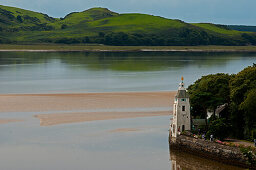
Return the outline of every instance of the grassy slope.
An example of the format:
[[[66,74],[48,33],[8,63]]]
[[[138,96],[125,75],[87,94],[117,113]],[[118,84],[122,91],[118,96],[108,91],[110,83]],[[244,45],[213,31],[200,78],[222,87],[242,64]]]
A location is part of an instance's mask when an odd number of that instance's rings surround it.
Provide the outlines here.
[[[57,21],[60,19],[49,17],[48,15],[36,12],[31,11],[18,8],[5,6],[1,5],[0,4],[0,9],[2,9],[10,12],[15,18],[15,19],[10,19],[10,23],[11,22],[13,27],[27,26],[31,26],[36,23],[52,23]],[[33,21],[24,19],[25,15],[26,16],[34,17],[38,19],[38,21]],[[24,21],[23,23],[18,22],[16,19],[17,17],[18,15],[22,17]],[[4,15],[2,14],[1,14],[2,16]]]
[[[177,20],[173,20],[155,16],[143,14],[122,14],[115,17],[107,18],[90,22],[89,24],[91,27],[100,28],[103,30],[105,29],[108,30],[109,28],[117,32],[119,31],[126,32],[145,31],[154,32],[168,29],[173,28],[179,28],[188,25],[183,22]]]
[[[207,32],[218,36],[241,37],[241,31],[229,30],[213,24],[190,24],[177,20],[168,19],[160,17],[150,15],[142,14],[120,14],[110,11],[105,8],[94,8],[81,12],[72,13],[67,15],[64,19],[52,18],[44,14],[17,8],[4,6],[0,5],[0,8],[10,12],[15,18],[11,19],[7,17],[2,17],[6,20],[10,19],[9,20],[10,24],[4,26],[9,27],[17,27],[32,26],[40,24],[45,24],[53,27],[55,30],[45,31],[26,31],[22,30],[17,32],[11,33],[7,33],[6,36],[12,40],[21,41],[26,41],[30,42],[37,41],[40,39],[47,38],[53,39],[66,37],[68,38],[72,38],[90,36],[94,36],[98,35],[98,32],[115,32],[138,33],[145,33],[160,34],[164,35],[165,32],[169,30],[172,32],[173,30],[177,30],[181,28],[196,28],[198,31],[203,30]],[[17,17],[19,15],[25,20],[22,23],[18,22]],[[39,20],[24,19],[27,16],[35,17]],[[68,26],[66,29],[61,29],[61,26],[64,24]],[[4,37],[5,35],[0,32],[0,37]],[[1,20],[1,14],[0,17]],[[1,27],[1,21],[0,24]]]
[[[93,8],[86,10],[82,12],[77,12],[69,14],[62,20],[61,19],[60,23],[70,25],[75,25],[80,23],[92,21],[101,19],[109,17],[117,16],[120,14],[111,11],[106,8]]]
[[[196,23],[192,24],[192,25],[208,30],[216,33],[228,35],[237,35],[241,34],[241,31],[232,30],[228,29],[226,29],[217,25],[209,23]]]

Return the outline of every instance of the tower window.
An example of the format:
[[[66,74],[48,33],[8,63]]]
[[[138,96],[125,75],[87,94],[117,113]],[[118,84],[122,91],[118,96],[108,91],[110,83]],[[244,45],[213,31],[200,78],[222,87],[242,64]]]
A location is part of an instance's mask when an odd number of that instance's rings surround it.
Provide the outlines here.
[[[181,101],[186,101],[186,99],[181,99]]]
[[[185,125],[182,125],[182,132],[185,131]]]
[[[182,111],[185,111],[185,106],[182,106]]]

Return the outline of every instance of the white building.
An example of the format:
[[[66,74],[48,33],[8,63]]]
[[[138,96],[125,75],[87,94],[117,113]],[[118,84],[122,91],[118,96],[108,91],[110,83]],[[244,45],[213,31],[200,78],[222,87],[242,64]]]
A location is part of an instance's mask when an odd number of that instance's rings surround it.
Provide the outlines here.
[[[229,105],[226,103],[225,104],[218,106],[215,111],[215,115],[216,117],[220,117],[221,112]],[[213,110],[207,109],[207,119],[209,119],[214,113],[214,111]]]
[[[173,114],[173,118],[172,122],[170,126],[171,137],[176,137],[182,132],[186,130],[191,130],[191,123],[190,106],[189,95],[184,86],[183,77],[181,78],[182,82],[179,85],[178,91],[174,99]]]

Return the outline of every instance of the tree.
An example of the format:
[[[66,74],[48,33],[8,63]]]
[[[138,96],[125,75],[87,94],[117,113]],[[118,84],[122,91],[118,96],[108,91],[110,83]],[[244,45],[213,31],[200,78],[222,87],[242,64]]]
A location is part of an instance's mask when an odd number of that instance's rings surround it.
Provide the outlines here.
[[[190,95],[190,101],[192,108],[192,115],[194,116],[198,116],[202,117],[206,119],[207,117],[207,109],[210,109],[214,111],[214,115],[217,107],[218,106],[227,103],[229,103],[229,93],[230,89],[229,88],[229,84],[230,76],[227,74],[216,74],[214,75],[210,75],[204,76],[200,79],[196,81],[193,85],[189,86],[188,91]]]
[[[61,29],[66,29],[68,26],[66,24],[62,24],[61,27]]]
[[[90,39],[87,35],[82,41],[82,43],[90,43]]]
[[[225,139],[229,135],[228,131],[230,130],[230,126],[226,123],[228,122],[223,118],[213,118],[213,119],[211,122],[210,120],[209,127],[208,131],[206,135],[209,138],[210,135],[212,135],[216,138],[221,140]]]
[[[253,134],[251,134],[256,128],[256,88],[249,91],[247,96],[245,100],[241,103],[239,109],[243,111],[244,112],[245,130],[244,129],[245,136],[249,137],[250,138],[255,138],[256,136],[253,136]]]
[[[23,21],[23,20],[21,16],[19,15],[18,14],[17,19],[21,24]]]
[[[105,35],[105,33],[104,32],[100,32],[98,33],[99,37],[103,38]]]
[[[249,104],[251,99],[253,98],[252,94],[256,88],[256,65],[254,65],[246,68],[237,74],[232,77],[230,81],[230,101],[231,99],[230,108],[230,113],[231,121],[233,128],[233,133],[235,137],[240,138],[249,138],[252,129],[250,128],[251,124],[251,121],[256,122],[255,117],[249,117],[251,112],[249,108],[253,106],[252,104]],[[252,119],[249,122],[248,119]]]
[[[207,75],[198,80],[187,89],[190,94],[190,101],[192,109],[192,116],[199,116],[206,119],[207,114],[206,113],[208,108],[215,111],[217,106],[227,103],[228,105],[225,116],[221,115],[221,118],[225,117],[226,119],[217,120],[213,114],[213,122],[209,124],[209,133],[217,133],[219,127],[222,123],[231,125],[230,130],[224,133],[230,132],[234,137],[238,138],[247,139],[251,139],[256,137],[256,74],[256,64],[252,64],[254,65],[246,68],[237,74],[232,75],[224,74]],[[223,138],[220,135],[219,138]]]

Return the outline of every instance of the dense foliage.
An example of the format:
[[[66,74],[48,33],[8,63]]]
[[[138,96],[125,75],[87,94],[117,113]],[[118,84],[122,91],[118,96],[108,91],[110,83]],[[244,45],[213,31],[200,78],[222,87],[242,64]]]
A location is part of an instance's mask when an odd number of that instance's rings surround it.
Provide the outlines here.
[[[251,26],[237,25],[227,25],[227,28],[234,30],[241,31],[256,32],[256,26]]]
[[[209,138],[211,134],[212,136],[213,134],[214,138],[217,138],[221,140],[225,139],[229,134],[226,132],[230,131],[230,127],[226,120],[227,119],[221,118],[214,118],[214,119],[210,121],[209,126],[209,128],[206,135],[208,139]]]
[[[188,88],[190,95],[191,104],[193,116],[197,116],[205,118],[207,117],[207,109],[214,110],[220,105],[224,104],[229,102],[230,87],[229,86],[230,76],[227,74],[217,74],[213,75],[209,75],[205,76],[198,80],[192,85]]]
[[[0,43],[51,43],[74,44],[87,43],[124,46],[156,46],[187,45],[191,46],[200,45],[256,45],[256,33],[244,32],[232,30],[227,26],[211,24],[189,24],[179,20],[168,19],[161,17],[143,14],[119,14],[111,11],[105,8],[94,8],[81,12],[74,12],[69,14],[62,18],[52,18],[45,14],[35,12],[12,7],[9,7],[0,5]]]
[[[221,113],[221,118],[225,118],[223,123],[231,124],[232,128],[228,131],[224,132],[228,134],[238,138],[242,138],[251,139],[256,138],[256,65],[255,65],[246,68],[237,74],[233,75],[219,74],[204,76],[188,88],[188,90],[191,96],[192,115],[197,117],[206,118],[207,109],[215,110],[217,106],[227,103],[228,105],[228,109]],[[209,123],[209,130],[214,131],[212,128],[216,130],[216,124]],[[216,119],[215,123],[220,120]]]
[[[256,98],[255,88],[256,90],[256,65],[254,64],[253,66],[245,68],[245,69],[234,76],[233,77],[230,82],[230,99],[231,97],[230,104],[230,114],[232,123],[234,127],[235,135],[238,137],[244,137],[244,136],[248,138],[252,137],[254,135],[253,132],[256,127],[255,120],[256,122],[255,116],[256,110],[254,110],[253,104],[255,107],[256,103],[256,100],[252,100]]]

